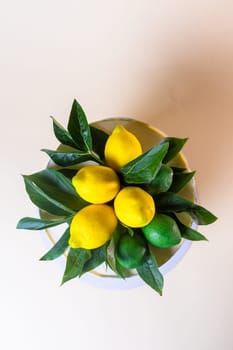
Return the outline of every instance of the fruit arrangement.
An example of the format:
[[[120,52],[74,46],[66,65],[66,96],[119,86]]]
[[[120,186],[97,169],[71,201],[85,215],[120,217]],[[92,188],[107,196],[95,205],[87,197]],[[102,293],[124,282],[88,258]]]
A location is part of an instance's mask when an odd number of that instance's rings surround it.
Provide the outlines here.
[[[195,241],[206,239],[203,235],[181,220],[179,213],[187,213],[191,221],[203,226],[212,223],[217,219],[211,212],[197,204],[184,198],[177,193],[193,178],[195,172],[191,172],[184,168],[171,166],[171,162],[179,153],[187,140],[173,137],[165,137],[157,144],[145,152],[136,136],[122,125],[117,125],[109,135],[100,129],[88,124],[87,118],[80,104],[74,99],[69,119],[67,130],[53,118],[53,127],[54,133],[60,144],[57,150],[42,149],[55,165],[33,174],[23,176],[26,190],[31,200],[40,210],[41,218],[25,217],[18,222],[17,228],[21,229],[38,230],[45,229],[67,223],[65,231],[51,249],[40,260],[53,260],[65,254],[66,258],[66,267],[61,284],[92,270],[104,263],[119,277],[125,279],[136,273],[151,287],[161,295],[163,287],[163,276],[159,269],[153,247],[164,249],[176,246],[184,239]]]

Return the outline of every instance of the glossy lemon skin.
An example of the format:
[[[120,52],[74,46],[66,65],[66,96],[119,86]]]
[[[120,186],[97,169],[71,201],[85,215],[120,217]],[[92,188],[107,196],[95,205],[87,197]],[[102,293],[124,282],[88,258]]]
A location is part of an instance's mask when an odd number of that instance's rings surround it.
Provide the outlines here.
[[[78,212],[74,217],[71,223],[70,228],[70,232],[69,247],[76,248],[95,249],[101,246],[107,242],[111,237],[117,225],[117,219],[114,212],[113,208],[108,205],[104,204],[92,204],[85,207]]]
[[[146,226],[153,218],[155,214],[156,210],[154,201],[151,195],[139,187],[135,186],[127,186],[120,191],[117,195],[114,201],[114,207],[116,215],[121,222],[126,225],[133,228],[138,228]]]
[[[116,195],[120,189],[120,181],[115,171],[109,167],[100,165],[89,165],[91,166],[86,166],[80,169],[77,173],[72,179],[72,183],[80,197],[86,201],[95,204],[101,204],[106,203],[112,200]]]
[[[140,143],[136,136],[132,133],[125,129],[122,125],[117,125],[114,129],[112,133],[107,140],[105,147],[105,159],[108,165],[114,169],[118,170],[119,169],[128,163],[142,154],[142,148]]]

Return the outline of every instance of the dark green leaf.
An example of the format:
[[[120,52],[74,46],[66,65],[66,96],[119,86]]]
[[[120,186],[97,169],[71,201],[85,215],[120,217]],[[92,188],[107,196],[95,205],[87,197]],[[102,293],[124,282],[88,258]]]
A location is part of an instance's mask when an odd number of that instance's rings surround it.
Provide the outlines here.
[[[172,165],[171,169],[172,169],[174,174],[179,173],[181,173],[187,170],[186,168],[177,167],[173,167]]]
[[[116,264],[115,266],[116,272],[120,277],[124,279],[129,277],[132,276],[132,272],[129,270],[120,265],[116,259]]]
[[[93,126],[90,126],[91,133],[92,137],[93,145],[93,151],[97,153],[102,160],[104,160],[104,151],[106,142],[109,136],[108,134],[107,134],[103,131]]]
[[[76,169],[63,168],[56,170],[58,171],[64,175],[66,177],[71,180],[72,180],[72,179],[76,174],[78,170]]]
[[[23,176],[26,190],[32,202],[38,207],[52,214],[60,216],[69,216],[74,214],[75,212],[58,201],[52,198],[43,191],[34,181],[30,179],[30,175],[28,176]]]
[[[180,231],[183,238],[194,241],[198,241],[205,240],[207,241],[207,239],[204,235],[197,231],[193,229],[192,228],[185,225],[179,221],[177,217],[175,217],[175,219],[179,228]]]
[[[157,263],[154,257],[151,253],[148,252],[145,256],[143,260],[142,265],[137,268],[137,271],[140,277],[151,287],[161,295],[162,295],[163,283],[163,276],[159,270]]]
[[[114,272],[118,275],[123,278],[125,278],[125,272],[123,268],[121,269],[117,263],[115,256],[115,251],[119,240],[122,234],[123,233],[128,230],[125,227],[119,224],[118,225],[111,239],[107,248],[107,254],[106,261],[107,263]]]
[[[92,148],[92,139],[89,125],[88,124],[86,116],[82,108],[79,103],[75,100],[74,100],[71,111],[68,124],[68,130],[72,138],[75,142],[80,150],[85,151],[90,151]]]
[[[128,235],[129,234],[132,238],[134,235],[134,229],[129,227],[126,227]]]
[[[61,144],[73,147],[73,148],[77,148],[77,146],[73,140],[69,132],[65,130],[65,128],[58,122],[52,117],[51,117],[53,121],[53,127],[54,133],[56,137],[61,143]]]
[[[166,154],[169,144],[165,143],[162,145],[158,145],[154,147],[145,153],[130,162],[120,169],[120,172],[123,176],[124,180],[127,184],[144,184],[152,181],[156,174],[159,170],[163,159]]]
[[[70,248],[67,258],[66,266],[61,285],[62,284],[76,277],[81,275],[83,268],[85,264],[91,257],[91,252],[88,250],[81,248],[73,249],[75,248]]]
[[[53,169],[48,168],[33,174],[27,176],[27,178],[34,182],[38,186],[45,192],[50,196],[55,199],[60,201],[68,206],[69,206],[70,202],[74,203],[76,199],[78,199],[77,193],[70,180],[58,171]]]
[[[38,230],[46,229],[47,228],[57,226],[66,222],[67,222],[67,218],[58,220],[43,220],[35,218],[29,217],[24,217],[26,218],[22,218],[18,223],[16,228],[19,229]]]
[[[49,196],[65,205],[69,208],[73,210],[80,209],[83,205],[83,200],[81,200],[72,184],[71,180],[65,176],[59,171],[52,169],[46,169],[28,176],[28,178],[32,181]]]
[[[122,278],[124,279],[130,276],[132,276],[132,272],[129,270],[121,266],[118,262],[116,258],[116,248],[119,240],[122,234],[128,234],[131,236],[135,235],[134,234],[134,230],[126,226],[124,226],[120,224],[118,224],[117,228],[114,233],[111,239],[107,249],[107,254],[106,261],[107,263],[114,272]]]
[[[175,157],[180,151],[181,150],[188,139],[189,138],[180,139],[182,138],[169,137],[165,137],[160,143],[160,144],[169,143],[169,147],[166,155],[163,160],[164,163],[166,163]]]
[[[91,154],[87,152],[75,151],[55,151],[46,149],[42,149],[43,152],[47,153],[50,158],[57,164],[65,167],[78,164],[89,160],[94,160],[92,155]]]
[[[70,235],[70,230],[68,227],[61,237],[55,244],[44,256],[39,259],[42,260],[53,260],[59,257],[64,253],[68,246],[68,243]]]
[[[173,177],[172,186],[171,184],[170,191],[173,192],[178,192],[192,179],[195,174],[195,171],[191,172],[183,173],[175,173]]]
[[[206,209],[196,204],[181,197],[174,193],[170,192],[165,192],[167,193],[161,193],[157,195],[156,200],[157,207],[160,212],[169,213],[169,212],[174,213],[187,212],[194,220],[196,222],[200,225],[205,225],[210,224],[217,220],[217,217],[210,212]]]
[[[115,231],[112,236],[107,248],[107,252],[106,261],[110,267],[115,273],[116,271],[116,265],[115,252],[116,246],[120,238],[121,234],[121,229],[122,229],[120,225],[118,225]]]
[[[86,262],[83,268],[82,273],[83,274],[89,271],[93,270],[101,264],[106,260],[107,248],[107,244],[109,243],[107,243],[102,246],[96,249],[91,250],[91,255],[90,259]]]
[[[129,234],[131,237],[134,236],[135,231],[137,230],[136,228],[132,228],[122,223],[120,223],[119,226],[119,230],[121,234]]]
[[[152,195],[154,195],[161,192],[166,192],[170,187],[172,183],[173,177],[173,172],[171,168],[169,166],[162,164],[157,174],[150,184],[146,185],[145,189]]]

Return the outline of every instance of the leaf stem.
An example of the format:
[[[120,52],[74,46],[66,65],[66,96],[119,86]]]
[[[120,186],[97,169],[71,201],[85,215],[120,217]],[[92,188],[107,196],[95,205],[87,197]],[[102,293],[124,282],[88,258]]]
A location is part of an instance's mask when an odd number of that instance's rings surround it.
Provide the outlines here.
[[[89,153],[94,160],[98,163],[102,165],[106,165],[104,161],[101,160],[98,154],[97,154],[93,151],[89,151]]]
[[[121,222],[121,225],[125,228],[127,229],[128,233],[132,238],[134,234],[134,230],[128,226],[124,224]]]

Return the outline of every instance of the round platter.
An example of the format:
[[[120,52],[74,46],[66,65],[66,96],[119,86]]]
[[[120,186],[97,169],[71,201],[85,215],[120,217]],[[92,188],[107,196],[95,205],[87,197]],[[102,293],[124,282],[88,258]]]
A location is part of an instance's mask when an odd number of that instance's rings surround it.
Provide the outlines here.
[[[110,118],[93,123],[92,125],[110,134],[116,125],[123,125],[128,130],[135,134],[141,143],[144,152],[148,150],[155,145],[159,143],[161,139],[167,136],[166,134],[151,126],[140,121],[126,118]],[[144,283],[140,277],[133,271],[131,276],[129,278],[123,279],[119,277],[111,270],[103,264],[96,269],[82,276],[79,280],[100,288],[115,289],[126,289],[138,287],[144,285]],[[161,272],[164,275],[177,265],[177,264],[183,257],[191,245],[191,241],[183,239],[179,245],[171,248],[157,248],[153,247],[153,252],[155,256]],[[42,234],[44,239],[45,237],[47,246],[55,243],[59,239],[65,228],[65,224],[60,226],[45,230],[46,235]],[[194,202],[197,201],[195,181],[192,180],[178,193],[183,197]],[[190,171],[188,163],[182,153],[180,153],[168,164],[173,166],[185,168]],[[196,229],[196,224],[183,214],[179,214],[184,222]],[[63,268],[65,268],[66,258],[66,254],[57,260]],[[50,162],[48,167],[54,167],[54,164]]]

